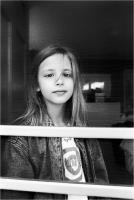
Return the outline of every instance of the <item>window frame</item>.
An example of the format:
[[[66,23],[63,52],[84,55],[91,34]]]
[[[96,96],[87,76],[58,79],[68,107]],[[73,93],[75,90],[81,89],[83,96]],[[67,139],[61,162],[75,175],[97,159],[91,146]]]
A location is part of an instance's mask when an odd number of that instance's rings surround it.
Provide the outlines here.
[[[65,194],[82,195],[102,197],[120,198],[125,199],[134,199],[134,187],[132,186],[109,185],[86,184],[84,183],[70,183],[53,181],[33,180],[24,179],[18,178],[7,178],[0,177],[0,189],[5,190],[10,190],[29,191],[33,192],[56,193],[60,193]],[[114,139],[134,139],[133,128],[100,128],[78,127],[52,127],[30,126],[14,126],[0,125],[0,136],[19,136],[42,137],[68,137],[81,138]]]

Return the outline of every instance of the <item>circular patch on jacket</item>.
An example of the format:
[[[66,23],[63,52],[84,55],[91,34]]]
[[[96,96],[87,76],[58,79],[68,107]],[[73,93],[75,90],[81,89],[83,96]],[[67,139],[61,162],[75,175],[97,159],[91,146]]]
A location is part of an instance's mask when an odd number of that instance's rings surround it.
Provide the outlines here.
[[[80,156],[79,151],[76,149],[78,148],[72,147],[68,148],[67,148],[63,150],[63,158],[65,170],[65,177],[70,180],[73,180],[78,181],[82,180],[82,170]]]

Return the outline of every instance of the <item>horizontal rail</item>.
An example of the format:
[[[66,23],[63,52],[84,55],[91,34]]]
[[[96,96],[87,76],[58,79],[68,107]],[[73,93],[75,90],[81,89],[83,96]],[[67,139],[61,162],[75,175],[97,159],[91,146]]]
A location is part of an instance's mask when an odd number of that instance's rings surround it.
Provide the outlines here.
[[[3,189],[11,190],[35,192],[39,192],[61,194],[83,195],[91,196],[104,197],[118,198],[129,199],[133,199],[134,195],[134,187],[118,186],[103,185],[89,184],[82,184],[76,183],[78,184],[70,183],[52,182],[46,181],[24,180],[18,179],[0,178],[0,188]]]
[[[1,125],[0,128],[0,135],[7,136],[21,136],[48,137],[65,137],[84,138],[98,138],[117,139],[134,139],[134,128],[103,128],[75,127],[52,127],[32,126],[15,126]]]

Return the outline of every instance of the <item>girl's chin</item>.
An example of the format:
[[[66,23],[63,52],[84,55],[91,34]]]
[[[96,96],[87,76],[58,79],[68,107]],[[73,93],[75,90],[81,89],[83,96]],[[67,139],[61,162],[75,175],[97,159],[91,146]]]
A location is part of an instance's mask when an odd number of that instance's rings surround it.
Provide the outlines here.
[[[65,99],[60,98],[56,99],[50,102],[53,104],[58,105],[65,104],[70,98]]]
[[[64,101],[53,101],[52,103],[56,105],[61,105],[66,103],[67,101],[68,100]]]
[[[53,96],[53,98],[50,98],[44,101],[46,101],[46,105],[48,102],[48,104],[55,105],[62,105],[66,104],[69,99],[70,99],[72,95],[64,96],[66,95],[62,96]]]

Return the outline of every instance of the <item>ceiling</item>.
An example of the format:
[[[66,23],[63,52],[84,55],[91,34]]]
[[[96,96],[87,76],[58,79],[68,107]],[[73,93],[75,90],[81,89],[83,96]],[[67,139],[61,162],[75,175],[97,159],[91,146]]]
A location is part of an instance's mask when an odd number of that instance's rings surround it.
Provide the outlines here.
[[[83,58],[87,58],[107,60],[107,59],[114,60],[133,60],[133,1],[48,1],[30,1],[26,3],[29,5],[29,27],[30,49],[39,49],[52,43],[59,43],[70,47],[76,51],[79,56]]]

